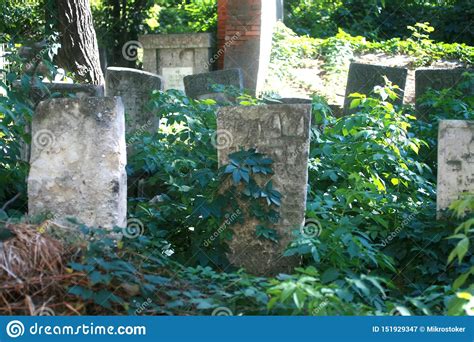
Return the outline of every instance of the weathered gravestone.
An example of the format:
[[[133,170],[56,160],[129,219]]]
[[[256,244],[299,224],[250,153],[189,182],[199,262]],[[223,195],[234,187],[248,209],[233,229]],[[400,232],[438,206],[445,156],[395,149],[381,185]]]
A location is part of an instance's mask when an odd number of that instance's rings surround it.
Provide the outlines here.
[[[426,118],[429,114],[428,109],[423,108],[420,104],[421,97],[425,94],[428,89],[440,90],[455,87],[462,79],[462,74],[465,72],[473,72],[473,69],[455,68],[457,69],[444,69],[423,68],[415,70],[415,99],[417,112],[419,118]],[[474,95],[474,88],[472,85],[469,89],[465,89],[465,93],[469,95]]]
[[[104,91],[103,86],[88,84],[57,82],[43,82],[40,84],[31,84],[28,90],[29,98],[34,109],[41,101],[52,98],[71,97],[83,98],[84,97],[100,97],[104,95]],[[21,156],[22,160],[28,161],[30,156],[30,145],[25,143],[22,146]],[[15,81],[12,86],[18,91],[23,90],[20,81]],[[30,127],[28,126],[26,131],[30,132]]]
[[[206,99],[210,98],[218,100],[225,99],[225,94],[212,91],[212,85],[218,85],[231,86],[236,88],[241,91],[243,91],[243,80],[242,71],[239,69],[227,69],[229,70],[224,70],[185,76],[184,81],[185,91],[187,96],[196,99]]]
[[[106,74],[106,96],[121,96],[123,102],[125,113],[127,117],[126,124],[126,133],[130,135],[137,132],[152,131],[156,130],[159,124],[154,115],[147,107],[150,100],[150,96],[153,90],[162,90],[162,81],[161,77],[155,74],[131,68],[113,67],[108,67]]]
[[[353,113],[357,110],[349,108],[352,100],[349,96],[352,93],[359,93],[369,95],[373,92],[375,86],[383,86],[385,83],[383,76],[385,76],[395,85],[399,86],[401,92],[398,93],[399,97],[394,103],[400,105],[402,104],[407,76],[407,69],[403,68],[357,63],[351,63],[349,69],[348,78],[346,88],[344,104],[344,113],[345,115]]]
[[[29,214],[34,215],[45,213],[53,214],[57,219],[62,220],[68,217],[74,217],[88,225],[110,227],[115,225],[124,226],[126,219],[126,174],[125,169],[126,161],[124,115],[121,99],[117,97],[91,97],[79,99],[66,98],[46,100],[40,103],[32,120],[32,144],[28,190]]]
[[[260,152],[272,158],[274,174],[271,179],[273,183],[273,187],[283,195],[279,209],[280,219],[273,228],[277,231],[280,238],[278,244],[268,240],[263,240],[256,237],[256,227],[260,222],[247,218],[244,224],[236,224],[233,229],[234,233],[233,240],[229,243],[230,251],[228,255],[230,262],[240,267],[244,267],[250,272],[256,274],[276,274],[280,272],[290,272],[292,268],[298,264],[298,258],[282,257],[284,250],[293,237],[293,231],[302,227],[304,223],[308,174],[307,167],[309,151],[311,111],[311,104],[296,104],[294,105],[278,105],[223,107],[218,111],[218,127],[216,141],[226,142],[217,146],[220,166],[228,164],[228,154],[238,151],[242,147],[246,149],[255,148]],[[220,134],[225,139],[218,139]]]
[[[439,124],[438,147],[437,206],[438,212],[445,209],[463,193],[468,192],[474,193],[474,121],[456,120],[441,120]]]
[[[192,74],[209,72],[209,62],[211,55],[211,49],[213,45],[212,35],[207,33],[194,33],[192,34],[161,34],[145,35],[139,36],[139,40],[143,46],[144,51],[143,62],[143,66],[146,71],[161,75],[164,80],[164,90],[173,89],[184,90],[183,77]]]

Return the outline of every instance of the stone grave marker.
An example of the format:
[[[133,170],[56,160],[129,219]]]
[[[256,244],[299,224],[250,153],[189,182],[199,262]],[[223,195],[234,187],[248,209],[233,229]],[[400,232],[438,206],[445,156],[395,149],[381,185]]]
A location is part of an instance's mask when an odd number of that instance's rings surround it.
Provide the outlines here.
[[[462,74],[465,72],[473,72],[473,69],[458,68],[452,69],[448,69],[420,68],[415,71],[415,100],[418,117],[425,118],[429,114],[426,109],[422,108],[420,105],[420,99],[422,95],[424,95],[429,88],[440,90],[455,87],[462,79]],[[474,95],[474,86],[469,89],[465,89],[467,95]]]
[[[28,185],[28,202],[30,215],[45,214],[53,214],[56,219],[63,220],[68,217],[74,217],[88,225],[110,228],[115,225],[124,227],[126,220],[126,158],[124,116],[123,106],[120,97],[87,97],[82,99],[72,98],[64,98],[42,101],[38,106],[32,120],[32,144]]]
[[[407,77],[407,69],[404,68],[365,64],[359,63],[351,63],[349,69],[348,78],[346,88],[344,104],[344,115],[350,114],[355,112],[355,109],[351,110],[350,108],[350,104],[353,99],[348,96],[352,93],[359,93],[368,95],[372,93],[375,86],[384,85],[384,81],[383,76],[385,76],[394,84],[400,87],[401,92],[397,94],[400,96],[395,102],[395,104],[401,105],[403,102],[404,91]]]
[[[42,101],[50,98],[75,97],[79,98],[88,97],[99,97],[104,96],[104,90],[103,86],[88,84],[59,82],[42,82],[40,86],[36,84],[31,85],[29,92],[29,98],[32,102],[34,108]],[[22,144],[21,156],[22,160],[28,161],[30,157],[30,145],[26,143]],[[21,85],[20,81],[13,82],[13,87],[17,90],[21,90]],[[27,131],[30,132],[30,127],[27,125]]]
[[[247,218],[244,223],[233,226],[234,236],[230,244],[229,261],[239,267],[244,267],[250,272],[256,274],[276,274],[280,272],[290,272],[293,267],[298,265],[298,258],[282,257],[284,250],[293,237],[293,231],[303,227],[305,215],[308,172],[307,165],[308,161],[310,137],[311,105],[307,104],[222,107],[218,110],[218,119],[217,142],[219,166],[228,164],[228,155],[243,148],[248,149],[253,148],[273,159],[273,166],[274,174],[271,178],[274,188],[282,194],[282,200],[279,208],[280,220],[273,228],[278,232],[280,239],[277,245],[273,241],[257,239],[255,232],[258,221]]]
[[[159,124],[154,115],[147,107],[151,94],[153,90],[162,90],[163,81],[161,77],[155,74],[131,68],[115,67],[108,67],[106,74],[106,96],[121,96],[123,102],[126,118],[126,133],[134,138],[132,134],[147,131],[151,132],[157,129]]]
[[[164,90],[175,89],[184,91],[184,87],[183,78],[188,75],[207,72],[209,71],[211,52],[213,45],[212,34],[204,33],[185,34],[159,34],[143,35],[139,36],[139,40],[142,45],[144,50],[143,63],[144,70],[161,75],[164,81]]]
[[[438,145],[437,206],[438,212],[448,208],[452,201],[457,200],[462,193],[469,192],[474,193],[474,121],[458,120],[441,120],[439,124]]]
[[[210,98],[218,100],[225,99],[225,94],[211,91],[211,86],[217,84],[227,86],[233,86],[243,92],[243,80],[242,71],[239,69],[229,69],[227,70],[223,70],[206,73],[185,76],[184,81],[185,91],[187,96],[196,99],[206,99]]]

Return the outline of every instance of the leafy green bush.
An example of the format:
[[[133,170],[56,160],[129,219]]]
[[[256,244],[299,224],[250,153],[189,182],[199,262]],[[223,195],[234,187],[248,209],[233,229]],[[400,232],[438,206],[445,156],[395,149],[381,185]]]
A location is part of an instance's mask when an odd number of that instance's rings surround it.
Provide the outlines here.
[[[352,36],[341,29],[334,36],[324,39],[314,38],[297,35],[282,23],[278,23],[273,37],[272,62],[277,73],[286,74],[289,67],[298,67],[302,60],[320,58],[324,60],[324,69],[331,71],[343,71],[356,54],[373,53],[383,52],[391,55],[404,54],[414,57],[414,66],[425,66],[441,59],[462,61],[468,65],[474,64],[474,47],[463,44],[436,43],[428,36],[434,29],[427,23],[417,23],[411,27],[412,35],[405,40],[398,38],[380,41],[371,41],[362,36]]]
[[[434,40],[448,42],[463,42],[470,45],[474,41],[473,32],[470,28],[470,19],[473,15],[473,9],[470,0],[444,1],[429,0],[431,1],[407,0],[402,2],[396,1],[372,0],[340,0],[336,1],[320,0],[286,0],[285,4],[286,14],[285,23],[298,34],[307,34],[313,37],[326,38],[335,35],[339,27],[352,35],[361,35],[377,41],[395,38],[403,39],[409,36],[410,32],[406,27],[416,22],[424,22],[428,17],[437,29],[434,36]]]
[[[10,47],[7,52],[8,70],[1,70],[4,76],[0,81],[0,87],[6,95],[0,97],[0,152],[0,204],[4,204],[8,200],[17,198],[16,202],[10,202],[11,216],[14,212],[13,208],[18,210],[17,214],[22,214],[26,205],[26,179],[29,167],[28,145],[31,141],[30,124],[35,107],[31,94],[31,89],[33,85],[39,90],[53,97],[57,94],[50,94],[47,88],[42,83],[44,76],[36,72],[40,63],[47,68],[49,74],[53,77],[57,71],[51,60],[55,50],[54,45],[49,45],[36,55],[32,61],[27,61],[19,56],[16,48]],[[34,66],[34,71],[28,73],[24,71],[27,65]],[[18,85],[13,86],[16,81]]]
[[[449,237],[449,239],[454,239],[458,242],[455,247],[451,252],[448,258],[448,264],[456,262],[462,267],[462,274],[453,282],[452,289],[458,293],[448,302],[448,313],[452,315],[472,315],[474,311],[474,283],[472,283],[474,276],[474,256],[470,247],[474,241],[474,194],[467,194],[451,204],[450,208],[458,219],[462,219],[463,222],[454,230],[454,234]],[[463,266],[462,262],[468,260]],[[471,279],[471,283],[469,285],[469,279]]]
[[[134,138],[133,148],[135,152],[129,157],[128,171],[133,183],[145,190],[136,196],[129,199],[129,210],[132,216],[143,221],[147,228],[163,237],[171,243],[176,259],[191,264],[207,265],[211,261],[216,265],[227,266],[225,255],[225,240],[229,239],[232,231],[226,228],[209,244],[209,239],[219,228],[225,216],[232,216],[243,202],[250,202],[249,214],[259,219],[262,224],[256,233],[256,237],[278,239],[274,231],[268,226],[278,218],[275,208],[279,206],[279,192],[272,188],[272,183],[260,182],[259,177],[271,173],[271,160],[253,150],[237,152],[229,156],[230,164],[218,171],[217,156],[218,137],[216,130],[216,119],[217,103],[212,100],[199,101],[188,98],[178,91],[171,90],[167,92],[154,92],[150,106],[161,120],[160,130],[155,134],[147,133]],[[241,95],[235,100],[244,105],[252,105],[256,102],[248,95]],[[233,190],[222,193],[219,188],[231,178]],[[132,193],[138,189],[132,189]]]

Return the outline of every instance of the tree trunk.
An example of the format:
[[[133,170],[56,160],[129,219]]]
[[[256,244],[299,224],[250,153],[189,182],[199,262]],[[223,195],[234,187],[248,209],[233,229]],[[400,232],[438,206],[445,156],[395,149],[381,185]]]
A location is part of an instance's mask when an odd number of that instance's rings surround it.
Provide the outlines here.
[[[58,56],[58,65],[69,71],[74,72],[79,80],[83,82],[99,85],[104,85],[104,77],[100,65],[100,61],[97,40],[92,18],[89,0],[56,0],[61,47]]]

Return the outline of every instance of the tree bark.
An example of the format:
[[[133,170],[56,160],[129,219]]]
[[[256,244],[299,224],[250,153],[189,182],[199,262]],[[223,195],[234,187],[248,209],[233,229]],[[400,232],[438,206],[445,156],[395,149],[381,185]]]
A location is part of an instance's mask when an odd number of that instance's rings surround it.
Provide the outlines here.
[[[58,54],[57,64],[67,70],[75,73],[79,81],[99,85],[104,85],[104,77],[101,68],[96,34],[94,29],[89,0],[55,0],[57,8],[58,24],[60,36],[61,47]]]

